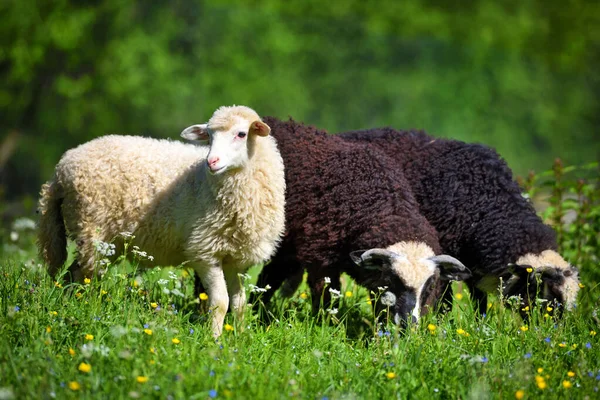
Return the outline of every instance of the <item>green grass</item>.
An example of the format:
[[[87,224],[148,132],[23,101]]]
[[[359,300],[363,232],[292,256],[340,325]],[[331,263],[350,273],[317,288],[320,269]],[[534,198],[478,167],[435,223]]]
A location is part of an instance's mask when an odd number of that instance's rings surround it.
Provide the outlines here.
[[[193,279],[182,270],[158,269],[138,273],[127,261],[114,264],[103,279],[66,287],[51,280],[35,254],[33,231],[24,229],[17,238],[4,234],[0,258],[0,399],[53,398],[153,398],[194,399],[220,398],[251,399],[306,398],[310,399],[381,398],[483,399],[488,398],[514,398],[520,390],[526,399],[598,398],[600,383],[600,334],[600,325],[597,316],[600,294],[595,267],[598,261],[597,234],[599,209],[596,196],[593,204],[585,205],[587,212],[562,231],[562,244],[581,269],[583,284],[577,309],[558,320],[533,311],[529,325],[524,325],[518,314],[519,305],[503,307],[498,299],[492,299],[486,317],[476,316],[467,293],[457,284],[453,311],[446,315],[429,314],[417,325],[400,334],[394,326],[376,325],[368,302],[369,294],[346,277],[338,314],[318,319],[312,318],[305,286],[291,299],[276,299],[269,324],[262,321],[248,309],[243,323],[228,315],[226,322],[231,326],[216,343],[212,338],[205,317],[197,312],[199,300],[193,298]],[[547,215],[556,218],[558,199]]]
[[[300,292],[291,300],[278,300],[271,325],[266,325],[249,312],[242,325],[228,316],[228,322],[235,329],[225,332],[217,343],[212,339],[205,321],[196,312],[191,279],[179,270],[154,270],[132,275],[129,265],[114,266],[102,280],[94,280],[89,284],[59,287],[35,263],[35,256],[30,254],[34,261],[3,261],[0,267],[0,389],[18,398],[95,398],[99,397],[122,398],[208,398],[216,391],[217,398],[348,398],[512,398],[519,389],[528,397],[567,398],[595,397],[600,383],[600,336],[591,336],[590,331],[599,331],[596,317],[576,311],[557,322],[534,312],[527,330],[514,309],[501,307],[496,299],[484,319],[476,317],[467,294],[456,300],[453,312],[445,316],[428,315],[421,324],[400,335],[393,326],[378,326],[374,324],[366,292],[345,279],[348,286],[338,314],[320,322],[310,316],[310,299],[303,299]],[[598,298],[599,288],[583,287],[579,302],[589,303]],[[180,283],[184,297],[163,293],[164,288],[175,288]],[[547,386],[543,391],[537,385],[536,376],[542,376]],[[77,368],[84,363],[90,365],[91,371],[83,372]],[[69,388],[70,382],[78,382],[79,390]],[[562,382],[567,382],[573,386],[565,389]]]

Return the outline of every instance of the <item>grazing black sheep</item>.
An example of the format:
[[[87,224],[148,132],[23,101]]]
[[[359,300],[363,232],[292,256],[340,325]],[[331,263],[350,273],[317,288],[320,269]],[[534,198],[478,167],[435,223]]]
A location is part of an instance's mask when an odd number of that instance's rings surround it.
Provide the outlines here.
[[[389,304],[396,324],[412,315],[415,319],[439,298],[446,282],[465,279],[471,274],[458,260],[441,254],[436,231],[420,213],[417,203],[401,170],[393,166],[394,162],[379,151],[360,144],[349,143],[311,127],[290,120],[285,122],[267,116],[266,121],[270,126],[284,160],[286,179],[286,233],[280,247],[259,280],[258,286],[270,285],[272,290],[264,294],[263,300],[267,301],[284,280],[307,269],[314,310],[318,310],[321,299],[326,307],[330,302],[330,292],[323,290],[326,278],[331,278],[331,288],[338,291],[340,274],[345,271],[358,283],[375,292],[381,287],[387,287],[389,293],[382,296]],[[357,249],[372,249],[363,252]]]
[[[442,251],[458,258],[470,268],[474,275],[466,281],[477,302],[481,313],[485,313],[487,302],[487,293],[498,290],[502,278],[504,297],[521,296],[527,307],[533,302],[536,294],[549,302],[562,304],[567,310],[574,307],[579,289],[578,271],[562,258],[557,252],[557,244],[554,231],[539,218],[530,202],[522,196],[521,191],[505,161],[493,149],[477,144],[468,144],[460,141],[434,138],[420,131],[397,131],[390,128],[384,128],[343,133],[337,136],[350,143],[360,143],[382,151],[395,160],[397,169],[403,171],[419,204],[420,211],[437,230]]]
[[[291,120],[285,122],[268,117],[264,120],[270,127],[284,161],[286,182],[286,234],[275,255],[259,277],[258,286],[270,285],[272,289],[263,294],[262,300],[268,302],[274,290],[280,287],[284,280],[302,273],[306,267],[314,311],[318,311],[322,300],[323,307],[329,307],[332,292],[325,289],[328,279],[333,293],[340,288],[339,275],[345,271],[359,284],[377,293],[380,287],[385,287],[377,312],[387,305],[395,323],[402,323],[411,318],[415,320],[439,299],[449,280],[461,280],[470,276],[470,272],[457,259],[441,254],[436,231],[419,212],[417,203],[401,170],[394,167],[393,161],[377,150],[364,145],[346,142],[339,138]]]

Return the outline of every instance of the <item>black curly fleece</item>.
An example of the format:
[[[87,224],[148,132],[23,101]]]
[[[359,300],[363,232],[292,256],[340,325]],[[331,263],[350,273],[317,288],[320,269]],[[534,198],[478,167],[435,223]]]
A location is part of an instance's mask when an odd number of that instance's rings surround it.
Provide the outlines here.
[[[337,136],[350,143],[361,143],[384,152],[396,161],[396,168],[403,170],[417,199],[422,213],[437,230],[443,251],[461,260],[474,274],[467,282],[484,309],[486,296],[475,287],[483,278],[490,276],[506,278],[510,276],[507,265],[516,261],[519,257],[529,253],[537,254],[548,249],[557,250],[555,232],[539,218],[530,202],[521,195],[521,191],[505,161],[491,148],[477,144],[469,144],[454,140],[433,138],[421,131],[399,131],[389,128],[382,128],[342,133]]]
[[[359,143],[351,143],[316,129],[291,120],[283,121],[267,116],[264,120],[271,128],[271,133],[276,140],[285,164],[286,187],[286,234],[280,247],[271,262],[263,269],[257,285],[264,286],[269,285],[273,288],[264,295],[263,300],[267,301],[284,280],[298,274],[304,266],[309,274],[309,285],[313,293],[313,305],[316,309],[321,296],[324,277],[330,277],[332,288],[339,288],[339,275],[345,271],[360,284],[372,290],[384,285],[389,277],[374,275],[356,267],[349,257],[350,252],[358,249],[383,248],[401,241],[419,241],[428,244],[437,255],[440,251],[437,233],[424,216],[420,214],[417,202],[401,169],[395,168],[394,162],[379,151]],[[326,304],[328,300],[328,293],[324,293]],[[434,300],[427,299],[428,305]],[[436,292],[430,296],[435,299]]]

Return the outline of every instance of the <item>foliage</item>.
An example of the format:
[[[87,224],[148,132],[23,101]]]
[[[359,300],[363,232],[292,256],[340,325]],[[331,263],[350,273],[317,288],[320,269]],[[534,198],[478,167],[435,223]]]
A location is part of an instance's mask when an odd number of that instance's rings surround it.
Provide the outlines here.
[[[248,104],[264,115],[291,116],[334,132],[385,125],[401,128],[424,128],[433,134],[494,145],[516,171],[540,168],[549,157],[561,156],[570,165],[596,160],[599,118],[599,89],[600,2],[593,0],[499,2],[495,0],[451,2],[420,0],[369,2],[351,0],[343,2],[291,1],[140,1],[97,0],[92,2],[61,0],[9,0],[0,2],[0,122],[2,139],[12,132],[18,132],[18,144],[6,162],[2,156],[4,143],[0,138],[0,181],[9,199],[35,194],[64,151],[97,136],[110,133],[137,134],[175,138],[183,127],[205,120],[216,107],[225,104]]]

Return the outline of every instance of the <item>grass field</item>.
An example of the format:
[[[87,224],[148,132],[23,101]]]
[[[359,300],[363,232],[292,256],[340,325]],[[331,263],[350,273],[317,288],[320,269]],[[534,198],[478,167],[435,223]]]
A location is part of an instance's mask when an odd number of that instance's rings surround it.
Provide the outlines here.
[[[228,315],[223,336],[215,343],[204,317],[196,311],[201,300],[193,298],[193,279],[182,269],[158,269],[142,272],[126,261],[113,264],[103,279],[67,286],[50,279],[35,253],[34,232],[25,221],[21,230],[4,235],[0,264],[0,399],[111,398],[208,399],[212,398],[259,399],[299,398],[315,399],[436,398],[486,399],[491,398],[543,399],[600,398],[600,327],[597,316],[600,290],[596,283],[598,206],[594,203],[561,231],[561,243],[568,252],[576,248],[583,283],[577,308],[560,320],[530,309],[531,320],[525,325],[518,315],[520,305],[509,299],[503,307],[500,299],[491,299],[485,317],[476,316],[466,291],[456,285],[453,311],[446,315],[429,314],[418,324],[401,333],[394,327],[375,324],[369,301],[378,295],[368,293],[346,278],[337,314],[324,313],[321,319],[311,317],[310,300],[304,287],[290,299],[277,299],[271,311],[271,322],[265,323],[249,310],[243,323]],[[532,192],[541,185],[530,178],[528,191]],[[557,213],[556,204],[567,204],[561,199],[546,212]]]

